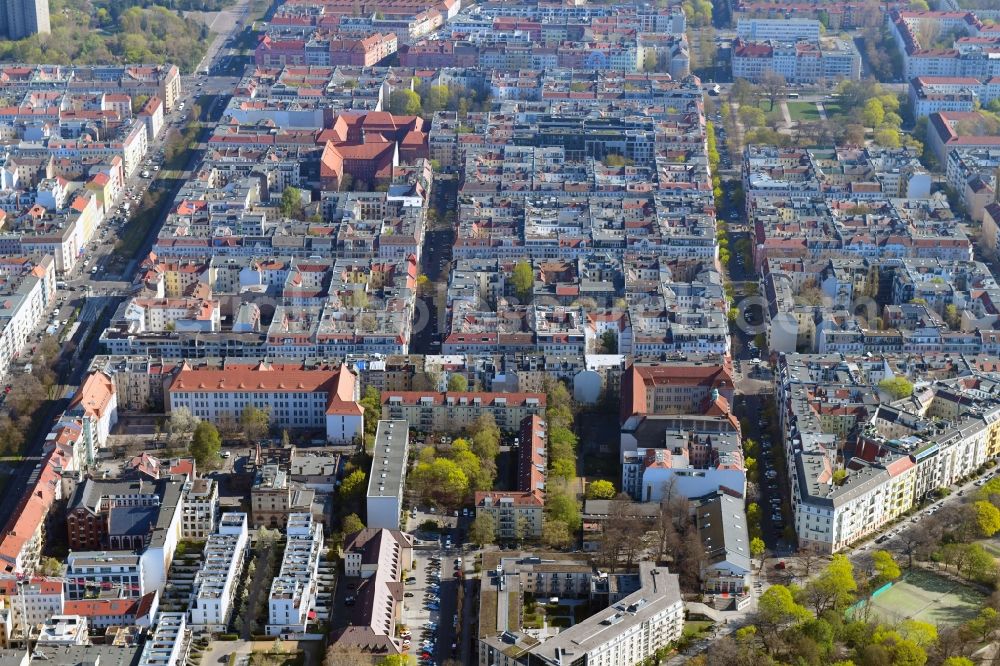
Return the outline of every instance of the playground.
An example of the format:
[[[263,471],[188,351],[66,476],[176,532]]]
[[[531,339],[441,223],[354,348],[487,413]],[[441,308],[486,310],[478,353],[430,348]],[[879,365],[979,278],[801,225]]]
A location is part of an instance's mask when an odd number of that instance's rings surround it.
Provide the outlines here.
[[[871,600],[872,612],[890,622],[913,619],[937,625],[956,625],[975,616],[982,604],[984,597],[981,593],[963,584],[926,571],[913,570],[906,574],[902,580],[874,594]]]

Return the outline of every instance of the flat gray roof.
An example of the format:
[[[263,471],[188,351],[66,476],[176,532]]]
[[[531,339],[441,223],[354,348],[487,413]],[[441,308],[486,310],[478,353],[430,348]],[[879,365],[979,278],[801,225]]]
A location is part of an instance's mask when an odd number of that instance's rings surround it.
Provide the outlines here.
[[[379,420],[377,428],[373,453],[373,458],[367,495],[369,497],[399,497],[407,464],[408,444],[408,422],[404,420]]]

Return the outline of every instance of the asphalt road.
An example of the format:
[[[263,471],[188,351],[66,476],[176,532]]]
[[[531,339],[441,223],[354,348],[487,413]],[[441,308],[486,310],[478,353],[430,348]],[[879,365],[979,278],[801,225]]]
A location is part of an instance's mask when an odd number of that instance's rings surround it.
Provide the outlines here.
[[[419,297],[423,305],[415,313],[410,343],[410,353],[419,354],[429,354],[440,353],[443,333],[446,324],[442,299],[447,281],[447,270],[451,257],[453,234],[452,229],[434,229],[426,232],[421,257],[421,273],[428,276],[435,288],[434,293]]]

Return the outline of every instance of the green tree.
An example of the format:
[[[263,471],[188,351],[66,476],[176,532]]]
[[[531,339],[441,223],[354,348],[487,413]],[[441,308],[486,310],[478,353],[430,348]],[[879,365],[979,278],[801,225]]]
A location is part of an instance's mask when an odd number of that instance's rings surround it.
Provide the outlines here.
[[[367,474],[361,469],[356,469],[345,477],[340,486],[339,493],[341,500],[346,502],[358,500],[366,491],[367,487]]]
[[[423,110],[428,114],[432,114],[438,111],[443,110],[447,107],[450,96],[450,91],[448,86],[444,85],[435,85],[429,87],[427,94],[423,102]]]
[[[571,496],[565,487],[554,487],[547,490],[545,509],[548,519],[565,523],[573,533],[580,528],[581,521],[579,507],[575,498]]]
[[[949,657],[942,662],[942,666],[975,666],[974,662],[969,659],[965,657],[959,656],[953,656]]]
[[[913,392],[913,385],[906,377],[900,376],[895,376],[882,380],[878,385],[880,389],[890,394],[895,399],[899,399],[909,397]]]
[[[995,633],[1000,627],[1000,615],[994,608],[986,607],[979,612],[978,616],[967,623],[967,628],[978,636],[984,643],[993,640]]]
[[[990,537],[1000,530],[1000,509],[990,502],[985,500],[978,500],[972,506],[972,511],[978,531],[985,537]]]
[[[901,135],[899,129],[893,127],[883,126],[875,130],[874,137],[873,137],[876,144],[885,148],[896,149],[901,147],[902,143]]]
[[[405,115],[414,116],[422,114],[421,100],[419,95],[415,92],[407,89],[394,90],[390,95],[389,106],[390,113],[397,115]]]
[[[762,538],[758,537],[753,537],[750,542],[750,553],[753,558],[758,559],[766,552],[766,545]]]
[[[606,353],[613,354],[618,353],[618,335],[614,330],[608,329],[601,335],[601,343],[603,348]]]
[[[898,579],[901,574],[901,570],[890,552],[883,550],[877,550],[872,555],[874,568],[879,584]]]
[[[40,564],[40,572],[43,576],[52,577],[58,577],[63,575],[63,565],[58,559],[51,557],[44,557]]]
[[[935,625],[917,620],[909,619],[903,621],[899,627],[900,633],[907,639],[925,648],[934,644],[938,638],[938,631]]]
[[[368,386],[359,402],[364,412],[364,422],[365,444],[367,448],[373,440],[377,427],[378,421],[381,417],[381,396],[378,390],[373,386]]]
[[[501,432],[492,413],[485,413],[476,419],[471,428],[470,432],[472,439],[472,451],[484,461],[494,461],[499,453],[500,447]]]
[[[457,373],[452,373],[449,377],[447,387],[448,391],[457,392],[464,392],[468,390],[468,380],[464,375]]]
[[[270,411],[266,408],[259,408],[252,405],[247,405],[241,414],[240,423],[245,439],[249,442],[253,442],[258,441],[266,437],[270,429]]]
[[[530,301],[533,292],[534,284],[534,273],[531,263],[526,260],[521,260],[514,266],[512,277],[512,283],[518,298],[522,303],[526,303]]]
[[[211,468],[218,463],[219,455],[221,448],[221,439],[215,426],[207,421],[200,421],[195,428],[189,447],[189,453],[195,460],[197,467]]]
[[[587,499],[611,499],[615,497],[616,493],[615,488],[612,482],[605,480],[597,480],[587,484],[586,495]]]
[[[415,657],[407,654],[395,654],[384,657],[378,662],[378,666],[412,666],[415,662]]]
[[[996,580],[997,572],[996,559],[977,542],[964,547],[964,559],[961,564],[962,573],[970,580],[982,583],[991,583]]]
[[[365,528],[364,524],[356,513],[351,513],[342,519],[342,531],[345,536],[353,534]]]
[[[304,215],[304,210],[301,197],[302,191],[295,187],[286,187],[282,193],[279,209],[282,215],[289,218],[298,219],[302,219]]]
[[[411,475],[412,482],[419,495],[426,501],[436,502],[448,508],[458,507],[469,491],[469,478],[456,462],[447,458],[438,458],[429,463],[421,462],[415,466]]]
[[[945,306],[944,316],[945,320],[951,329],[958,330],[961,325],[961,317],[957,307],[955,304],[949,304]]]
[[[758,617],[760,625],[779,629],[794,623],[805,621],[811,617],[808,609],[796,603],[792,594],[788,587],[778,584],[770,587],[761,595],[758,605]]]
[[[840,611],[847,607],[853,600],[857,586],[853,573],[853,566],[844,554],[835,554],[830,562],[819,575],[805,586],[804,595],[818,617],[828,610]]]
[[[878,99],[869,99],[865,104],[861,112],[861,118],[864,125],[868,127],[877,128],[883,123],[885,116],[885,109],[882,102]]]
[[[496,539],[495,530],[495,521],[492,515],[488,512],[478,512],[469,529],[469,540],[478,546],[482,546],[495,543]]]
[[[494,459],[482,459],[471,449],[471,445],[467,440],[460,438],[453,441],[451,447],[446,456],[456,463],[469,480],[470,490],[488,490],[492,488],[496,475],[496,465]]]
[[[559,520],[551,520],[547,519],[543,521],[541,541],[547,546],[551,548],[562,548],[568,546],[572,540],[570,529],[566,522]]]

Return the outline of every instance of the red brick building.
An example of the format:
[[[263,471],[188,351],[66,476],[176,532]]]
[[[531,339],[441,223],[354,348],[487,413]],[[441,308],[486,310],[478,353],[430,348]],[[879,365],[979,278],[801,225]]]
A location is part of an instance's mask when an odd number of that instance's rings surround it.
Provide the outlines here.
[[[339,189],[346,173],[356,181],[363,181],[373,186],[391,180],[393,166],[428,156],[427,136],[422,118],[415,116],[395,116],[386,112],[371,112],[366,113],[344,113],[337,116],[331,127],[320,133],[317,141],[324,146],[321,158],[320,173],[322,188],[330,190]]]

